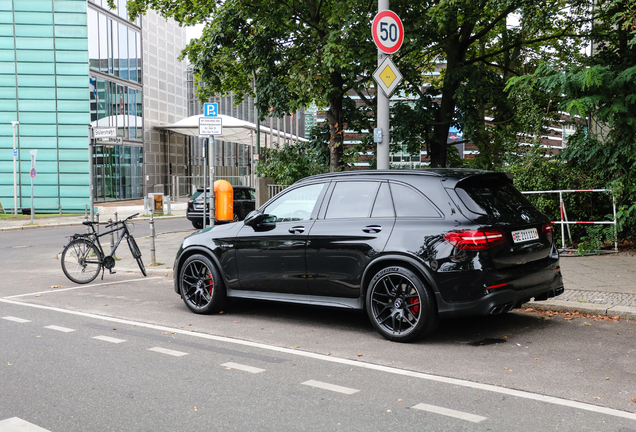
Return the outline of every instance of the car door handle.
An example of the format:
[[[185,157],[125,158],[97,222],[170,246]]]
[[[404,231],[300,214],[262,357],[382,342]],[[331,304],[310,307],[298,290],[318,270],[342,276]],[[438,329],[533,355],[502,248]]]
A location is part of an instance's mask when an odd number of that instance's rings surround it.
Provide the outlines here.
[[[367,226],[362,229],[364,232],[369,233],[379,233],[382,229],[382,227],[378,225],[370,225],[372,226]]]
[[[296,226],[289,229],[289,233],[293,233],[291,234],[298,233],[302,233],[305,231],[305,227],[301,226]]]

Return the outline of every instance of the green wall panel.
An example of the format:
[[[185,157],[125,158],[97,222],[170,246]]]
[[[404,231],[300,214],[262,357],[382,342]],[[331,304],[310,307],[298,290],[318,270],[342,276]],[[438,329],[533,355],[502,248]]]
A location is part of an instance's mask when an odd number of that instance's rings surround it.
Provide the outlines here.
[[[57,94],[58,100],[88,100],[90,96],[89,97],[88,80],[87,76],[85,80],[88,85],[84,88],[57,88]],[[77,84],[81,86],[81,82]]]
[[[80,39],[71,39],[73,38],[64,39],[66,38],[56,39],[56,48],[59,50],[71,50],[88,51],[88,42],[86,38]]]
[[[14,9],[17,11],[50,12],[54,9],[52,8],[53,2],[52,0],[18,0],[14,5]]]
[[[31,37],[48,38],[53,37],[53,25],[34,25],[30,24],[28,25],[24,24],[18,25],[16,23],[15,30],[15,35],[18,37]]]
[[[59,166],[59,171],[69,173],[88,173],[89,168],[87,161],[81,162],[76,162],[60,161]]]
[[[80,13],[59,13],[59,12],[55,14],[55,22],[56,26],[60,25],[83,26],[87,26],[87,15]]]
[[[0,11],[12,11],[13,9],[13,1],[11,0],[0,0]]]
[[[58,113],[58,124],[63,125],[76,125],[81,123],[81,119],[84,118],[89,119],[88,110],[85,114],[76,112],[72,113],[61,113],[63,112]]]
[[[58,87],[66,87],[77,88],[80,83],[86,83],[86,87],[88,90],[88,67],[86,64],[83,68],[86,72],[86,74],[81,76],[77,75],[73,76],[72,75],[66,76],[57,76],[57,83]],[[76,72],[80,72],[79,70]]]
[[[55,55],[53,51],[49,50],[29,49],[25,50],[16,50],[16,57],[19,62],[48,62],[53,63],[55,60]]]
[[[82,101],[58,101],[57,105],[58,109],[58,112],[88,112],[90,107],[89,101],[90,100],[86,99]]]
[[[49,38],[22,37],[21,37],[15,39],[15,45],[17,49],[53,49],[53,39]]]
[[[83,26],[59,26],[55,25],[55,38],[87,38],[87,27]]]
[[[20,117],[20,125],[35,124],[43,124],[56,125],[56,114],[53,112],[43,113],[45,112],[25,112],[21,110]]]
[[[0,122],[0,137],[4,136],[7,137],[11,137],[12,135],[12,129],[13,129],[11,124],[1,124]]]
[[[3,49],[4,50],[0,50],[0,61],[5,61],[14,62],[15,60],[15,54],[13,50],[9,50]]]
[[[55,76],[23,75],[18,75],[18,87],[46,87],[48,88],[55,87]]]
[[[54,4],[54,8],[55,12],[86,12],[87,7],[86,0],[56,0]]]
[[[86,190],[88,186],[72,186],[68,185],[70,186],[64,186],[60,191],[61,196],[63,197],[80,196],[88,194]]]
[[[5,101],[1,101],[3,99],[14,99],[16,95],[16,91],[15,86],[11,87],[0,87],[0,106],[0,108]]]
[[[0,49],[11,49],[11,51],[14,47],[14,37],[0,36]]]
[[[44,25],[49,24],[53,24],[53,17],[51,13],[41,12],[22,12],[16,11],[14,14],[15,24],[40,24]]]
[[[66,152],[87,151],[88,143],[88,136],[84,137],[59,137],[59,144],[60,152]],[[62,155],[62,153],[59,154]],[[62,156],[59,157],[62,158]]]
[[[15,82],[16,84],[15,78],[15,74],[0,74],[0,87],[14,87],[15,89]]]
[[[15,64],[14,62],[10,62],[2,61],[4,62],[0,62],[0,74],[14,74],[15,72]]]
[[[48,111],[51,112],[55,112],[56,108],[56,104],[54,100],[20,100],[19,107],[21,112],[27,111],[38,112],[44,112]]]
[[[16,111],[0,111],[0,123],[11,123],[11,121],[13,121],[17,120],[17,116]],[[0,101],[0,107],[2,107],[2,101]]]
[[[10,11],[0,11],[0,23],[4,23],[13,24],[13,14],[11,9],[8,10]]]
[[[58,135],[61,137],[86,137],[88,140],[88,126],[89,122],[88,121],[83,125],[60,125],[58,131]],[[86,118],[89,118],[88,114]]]
[[[13,25],[9,23],[2,23],[4,24],[0,24],[0,36],[8,36],[12,37],[14,34]]]
[[[6,99],[2,101],[2,105],[0,107],[0,111],[13,112],[13,113],[17,112],[17,104],[15,99]]]
[[[88,58],[88,52],[74,51],[57,51],[55,60],[59,63],[88,63],[89,59]]]
[[[30,136],[45,137],[47,136],[52,137],[56,137],[56,127],[51,125],[36,125],[38,126],[30,125],[20,125],[20,136]]]
[[[20,133],[20,144],[21,148],[25,149],[36,148],[56,148],[57,139],[55,136],[43,137],[24,136]],[[29,158],[28,150],[27,149],[24,157]]]
[[[17,66],[18,74],[35,75],[55,75],[55,67],[54,63],[32,63],[18,62]]]
[[[60,180],[60,184],[65,186],[70,185],[85,187],[89,186],[88,185],[88,176],[78,176],[74,175],[60,174],[59,176]]]
[[[63,75],[76,75],[79,73],[84,73],[87,69],[87,63],[57,63],[56,69],[58,76]],[[77,81],[75,81],[75,87],[77,87]]]
[[[32,99],[39,100],[55,100],[55,88],[37,87],[33,88],[29,87],[18,87],[18,96],[20,100]]]

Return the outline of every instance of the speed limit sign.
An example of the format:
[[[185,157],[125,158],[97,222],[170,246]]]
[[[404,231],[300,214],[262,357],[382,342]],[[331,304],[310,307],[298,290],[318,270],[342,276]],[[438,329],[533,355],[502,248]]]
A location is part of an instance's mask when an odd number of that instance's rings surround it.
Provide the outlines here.
[[[393,12],[389,10],[385,10],[378,13],[373,20],[372,29],[372,35],[375,43],[379,50],[387,54],[393,54],[399,50],[403,42],[404,34],[404,30],[403,25],[399,17]]]

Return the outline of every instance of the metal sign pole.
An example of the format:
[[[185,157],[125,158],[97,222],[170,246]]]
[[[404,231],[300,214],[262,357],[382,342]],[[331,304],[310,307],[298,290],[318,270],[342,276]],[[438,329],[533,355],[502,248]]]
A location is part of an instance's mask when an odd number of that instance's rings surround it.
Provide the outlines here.
[[[16,125],[19,125],[19,121],[12,121],[13,133],[13,169],[14,191],[14,205],[13,212],[14,216],[17,216],[17,160],[16,137]]]
[[[209,148],[210,156],[210,165],[209,169],[210,175],[210,194],[211,200],[210,207],[211,205],[210,214],[210,226],[214,226],[215,224],[216,211],[215,204],[214,181],[214,162],[215,164],[214,157],[214,136],[210,136],[210,144]]]
[[[377,169],[389,169],[389,152],[390,134],[389,103],[389,97],[376,85],[377,109],[377,128],[382,129],[382,141],[377,143]],[[389,0],[378,0],[378,13],[389,9]],[[377,65],[379,67],[386,56],[379,48],[378,51]]]
[[[206,140],[210,140],[203,138],[203,150],[204,158],[203,193],[204,197],[203,214],[203,223],[202,225],[204,230],[206,227],[207,205],[208,201],[207,196],[207,170],[208,172],[207,165],[207,157],[206,144]]]

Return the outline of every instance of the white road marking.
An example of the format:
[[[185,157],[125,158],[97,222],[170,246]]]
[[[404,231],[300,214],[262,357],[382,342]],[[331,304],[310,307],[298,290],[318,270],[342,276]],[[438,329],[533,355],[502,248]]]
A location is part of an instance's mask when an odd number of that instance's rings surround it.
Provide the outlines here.
[[[10,316],[1,317],[3,318],[3,319],[19,323],[25,323],[32,322],[29,320]]]
[[[50,326],[46,326],[43,328],[47,328],[49,329],[67,333],[69,332],[73,332],[76,330],[68,328],[59,326],[51,325]]]
[[[93,339],[96,339],[108,342],[115,343],[121,343],[126,342],[126,340],[105,336],[99,335],[101,336],[94,336]]]
[[[105,316],[84,312],[68,310],[60,308],[11,300],[7,298],[1,298],[0,302],[33,308],[53,311],[115,323],[162,331],[166,331],[198,338],[251,347],[291,355],[298,356],[365,369],[378,371],[436,382],[477,389],[484,391],[552,404],[632,420],[636,420],[636,413],[628,412],[555,397],[465,380],[406,370],[348,359],[341,358],[276,346],[202,333],[176,328]]]
[[[25,297],[46,294],[61,292],[72,290],[82,289],[95,287],[107,285],[112,285],[116,284],[138,282],[146,280],[159,279],[165,279],[164,277],[156,276],[154,277],[147,277],[139,279],[101,283],[89,285],[85,285],[73,287],[57,289],[53,289],[45,291],[16,295],[4,297],[5,299],[9,299],[21,297]]]
[[[50,432],[49,430],[45,429],[16,417],[11,418],[0,421],[0,431],[5,432]]]
[[[240,370],[252,373],[258,373],[266,371],[263,369],[232,362],[228,362],[221,365],[228,368]]]
[[[301,384],[332,391],[347,394],[353,394],[360,391],[359,390],[340,386],[313,380],[309,380]]]
[[[188,353],[177,351],[159,347],[149,348],[148,350],[177,357],[184,356],[188,354]]]
[[[414,409],[425,411],[459,419],[469,421],[474,423],[478,423],[482,421],[487,420],[487,417],[480,416],[469,413],[458,411],[442,407],[421,403],[411,407]]]

